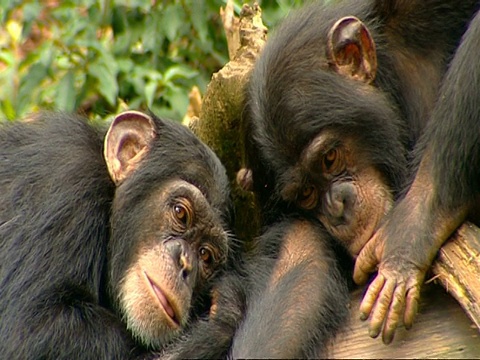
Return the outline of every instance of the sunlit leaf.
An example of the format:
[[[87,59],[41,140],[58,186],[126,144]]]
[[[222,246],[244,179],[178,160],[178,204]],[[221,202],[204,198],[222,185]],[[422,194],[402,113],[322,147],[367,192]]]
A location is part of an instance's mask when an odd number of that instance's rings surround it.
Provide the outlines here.
[[[14,20],[11,20],[7,22],[6,27],[7,31],[11,38],[14,43],[19,43],[21,39],[22,35],[22,25],[18,22]]]
[[[7,120],[12,120],[16,119],[16,113],[14,108],[10,100],[9,99],[5,99],[5,100],[0,102],[0,107],[3,114]],[[0,119],[0,121],[2,120],[4,119]]]

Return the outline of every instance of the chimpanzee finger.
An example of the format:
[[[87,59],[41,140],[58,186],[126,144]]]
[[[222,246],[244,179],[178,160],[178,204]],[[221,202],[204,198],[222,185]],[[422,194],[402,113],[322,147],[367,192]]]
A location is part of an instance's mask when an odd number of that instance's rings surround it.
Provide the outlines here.
[[[387,345],[392,342],[400,319],[403,312],[405,300],[405,295],[406,288],[405,284],[400,284],[395,290],[393,296],[390,306],[388,315],[387,315],[384,326],[382,335],[382,339],[383,343]]]
[[[360,318],[363,322],[368,318],[374,305],[375,305],[378,296],[382,290],[385,283],[385,277],[379,273],[369,286],[362,300],[360,307]]]
[[[210,318],[213,318],[217,315],[218,311],[218,301],[220,294],[217,287],[211,290],[211,305],[209,315]]]
[[[404,325],[407,330],[411,328],[412,326],[418,310],[418,303],[420,296],[420,286],[418,282],[413,287],[407,290],[406,297],[406,302],[404,316]]]
[[[359,285],[365,284],[369,278],[369,274],[375,271],[379,261],[375,255],[375,251],[376,241],[373,239],[367,243],[359,254],[355,262],[355,265],[353,277],[354,281]]]
[[[375,338],[379,335],[382,329],[384,322],[387,317],[394,292],[396,288],[396,281],[387,279],[378,297],[370,316],[369,335],[370,337]]]

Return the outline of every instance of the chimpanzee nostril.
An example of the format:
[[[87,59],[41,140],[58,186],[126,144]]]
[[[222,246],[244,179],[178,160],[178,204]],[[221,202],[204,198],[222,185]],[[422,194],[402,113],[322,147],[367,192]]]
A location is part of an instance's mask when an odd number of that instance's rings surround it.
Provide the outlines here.
[[[349,221],[352,214],[354,205],[356,200],[356,190],[352,184],[348,183],[342,183],[338,184],[333,184],[330,189],[330,190],[326,195],[325,209],[327,214],[329,215],[332,221],[338,224],[345,223]]]
[[[179,260],[179,264],[181,271],[182,278],[185,280],[191,272],[192,270],[192,264],[187,255],[186,252],[183,252],[180,257]]]
[[[174,240],[169,240],[166,244],[169,253],[172,258],[176,263],[178,267],[179,272],[183,279],[187,279],[193,268],[191,256],[188,243],[181,239],[172,239]]]

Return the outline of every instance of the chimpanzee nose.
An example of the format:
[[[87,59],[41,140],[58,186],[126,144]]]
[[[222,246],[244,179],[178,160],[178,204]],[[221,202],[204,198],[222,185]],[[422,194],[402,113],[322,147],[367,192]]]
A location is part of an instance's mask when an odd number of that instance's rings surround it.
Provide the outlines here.
[[[174,261],[178,266],[180,273],[184,280],[188,278],[193,269],[193,261],[191,252],[189,244],[185,240],[181,239],[173,239],[166,243],[167,248]]]
[[[332,185],[329,192],[326,195],[325,209],[333,225],[340,225],[348,223],[351,219],[353,213],[357,195],[355,187],[350,183],[338,183]]]

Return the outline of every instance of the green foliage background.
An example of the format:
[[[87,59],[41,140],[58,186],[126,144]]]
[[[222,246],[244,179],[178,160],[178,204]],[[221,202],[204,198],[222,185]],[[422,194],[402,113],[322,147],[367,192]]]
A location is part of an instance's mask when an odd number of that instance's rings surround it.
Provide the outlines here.
[[[50,109],[82,112],[93,118],[102,118],[127,106],[133,109],[151,108],[156,114],[180,120],[185,113],[188,103],[188,93],[195,84],[204,92],[213,72],[218,71],[228,60],[227,46],[219,12],[220,7],[224,7],[226,1],[220,0],[41,0],[0,0],[0,120],[21,118],[39,109]],[[270,28],[292,8],[302,4],[301,0],[266,0],[259,1],[264,13],[264,22]],[[238,15],[242,1],[237,1],[234,6]]]

